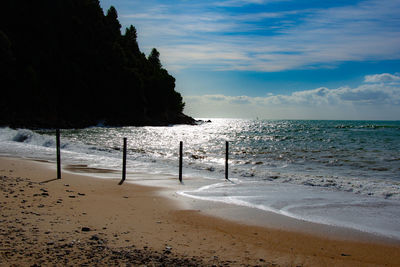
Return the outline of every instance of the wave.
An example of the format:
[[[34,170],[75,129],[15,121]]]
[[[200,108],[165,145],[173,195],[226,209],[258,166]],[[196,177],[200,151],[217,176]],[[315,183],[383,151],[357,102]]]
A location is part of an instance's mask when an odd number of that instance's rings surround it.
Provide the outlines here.
[[[400,181],[393,174],[398,173],[396,164],[399,159],[398,154],[386,155],[383,163],[375,164],[361,164],[357,152],[350,164],[340,154],[325,154],[311,146],[312,153],[308,154],[301,153],[285,152],[285,146],[277,147],[277,154],[253,144],[246,144],[238,150],[232,145],[232,156],[229,168],[230,178],[238,178],[244,180],[272,181],[282,184],[294,184],[307,187],[323,188],[360,195],[374,196],[386,199],[400,199]],[[65,157],[69,157],[70,162],[78,164],[82,163],[101,168],[114,168],[119,167],[122,150],[118,146],[121,135],[129,136],[128,158],[131,162],[131,166],[142,166],[142,171],[152,173],[162,171],[168,174],[175,174],[177,163],[177,151],[171,144],[177,132],[188,133],[192,128],[185,129],[181,127],[163,128],[91,128],[80,130],[66,130],[62,132],[61,144]],[[5,154],[6,148],[10,155],[15,152],[14,147],[18,144],[21,157],[43,157],[47,159],[54,153],[55,145],[55,133],[50,131],[42,131],[38,132],[25,129],[0,128],[0,153]],[[223,177],[224,170],[223,145],[220,149],[215,141],[209,142],[208,138],[216,138],[211,134],[207,134],[207,140],[193,146],[185,146],[184,168],[188,176],[217,179]],[[334,158],[341,156],[340,161]],[[349,165],[354,161],[356,166]],[[298,145],[298,149],[306,149]],[[212,127],[208,123],[205,127]],[[244,155],[242,151],[249,151]],[[37,152],[42,148],[43,152]]]
[[[131,127],[113,128],[95,127],[78,130],[62,130],[61,140],[63,164],[85,165],[90,168],[111,169],[121,169],[121,152],[120,148],[122,137],[128,137],[128,165],[132,174],[131,180],[144,181],[142,176],[133,173],[144,173],[177,174],[178,140],[184,140],[184,175],[188,177],[207,178],[202,180],[201,185],[207,185],[193,191],[185,191],[180,194],[201,199],[224,201],[237,205],[271,211],[298,218],[311,218],[318,221],[310,212],[314,210],[326,214],[314,203],[322,203],[316,197],[308,202],[311,193],[320,199],[326,198],[325,194],[338,196],[335,201],[344,196],[350,199],[346,204],[361,197],[369,202],[380,201],[397,203],[400,198],[400,185],[398,164],[399,158],[398,133],[392,130],[375,132],[368,135],[367,142],[358,144],[355,140],[364,135],[365,131],[358,131],[335,129],[335,125],[343,123],[305,122],[306,127],[302,124],[298,125],[288,125],[289,129],[262,125],[266,130],[259,131],[257,127],[248,131],[244,122],[240,120],[241,124],[234,128],[232,123],[204,124],[195,128],[191,126],[167,127]],[[41,159],[55,159],[55,133],[51,131],[34,131],[23,129],[0,128],[0,154]],[[231,140],[229,175],[234,184],[224,182],[225,139]],[[358,122],[348,126],[360,129],[374,124]],[[298,196],[303,191],[303,206],[295,205],[298,201],[291,199]],[[289,142],[267,137],[272,136],[282,137],[291,135]],[[292,205],[280,206],[283,202],[278,202],[284,195]],[[188,180],[187,187],[196,188],[201,184],[193,181]],[[328,199],[325,203],[330,210],[337,210],[328,205],[332,202]],[[288,130],[306,129],[295,133]],[[333,143],[327,142],[329,138],[334,139]],[[351,210],[358,212],[355,205]],[[381,123],[385,127],[391,123]]]
[[[300,220],[323,224],[356,229],[357,230],[367,232],[398,239],[400,238],[398,231],[399,227],[397,222],[400,217],[399,208],[400,203],[396,201],[384,200],[362,196],[353,195],[326,189],[322,190],[315,190],[315,188],[299,187],[292,185],[281,185],[268,182],[262,183],[235,181],[235,183],[228,183],[226,182],[207,185],[195,190],[186,190],[176,192],[180,195],[196,199],[219,202],[256,209],[279,214]]]
[[[372,124],[368,124],[366,125],[338,125],[334,127],[337,129],[370,129],[374,130],[379,129],[391,129],[400,130],[400,126],[398,125],[384,125]]]
[[[0,128],[0,141],[11,141],[21,143],[29,144],[46,147],[55,147],[55,137],[49,136],[51,135],[46,135],[38,134],[30,130],[26,129],[19,129],[15,130],[7,127],[5,128]]]
[[[56,140],[55,133],[48,131],[40,133],[27,129],[13,129],[7,127],[3,128],[0,128],[0,142],[12,142],[29,146],[33,146],[45,148],[56,148]],[[61,142],[60,147],[66,151],[88,154],[93,154],[110,153],[119,149],[113,148],[105,148],[100,146],[90,145],[69,141],[69,139],[61,137]]]

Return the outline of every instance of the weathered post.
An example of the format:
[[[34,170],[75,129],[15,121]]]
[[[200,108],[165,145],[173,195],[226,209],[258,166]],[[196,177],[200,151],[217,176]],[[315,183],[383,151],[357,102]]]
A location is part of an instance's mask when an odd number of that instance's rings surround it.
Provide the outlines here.
[[[57,166],[57,179],[61,179],[61,162],[60,145],[60,129],[57,128],[56,131],[56,148]]]
[[[119,185],[122,185],[123,181],[124,182],[126,178],[126,162],[127,146],[127,138],[123,138],[123,154],[122,171],[122,179],[119,183]]]
[[[226,141],[226,151],[225,155],[226,153],[225,158],[225,179],[228,180],[229,180],[228,175],[228,169],[229,153],[229,143],[230,142]]]
[[[180,140],[179,156],[179,180],[181,184],[182,182],[182,169],[183,159],[182,161],[183,153],[183,142],[181,141]]]

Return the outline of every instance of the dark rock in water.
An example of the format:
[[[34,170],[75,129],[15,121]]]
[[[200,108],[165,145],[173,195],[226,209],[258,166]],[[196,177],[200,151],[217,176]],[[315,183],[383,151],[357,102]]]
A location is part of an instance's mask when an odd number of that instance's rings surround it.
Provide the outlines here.
[[[315,184],[311,182],[307,181],[303,182],[303,185],[310,186],[315,186]]]
[[[192,158],[197,160],[198,159],[204,159],[204,156],[194,155],[194,154],[191,156]]]
[[[202,120],[196,120],[194,121],[196,125],[199,125],[207,123],[211,123],[213,121],[209,120],[206,121]]]
[[[385,199],[387,199],[393,196],[393,193],[386,193],[385,195]]]
[[[215,171],[215,168],[213,167],[209,167],[205,169],[209,171],[211,172]]]

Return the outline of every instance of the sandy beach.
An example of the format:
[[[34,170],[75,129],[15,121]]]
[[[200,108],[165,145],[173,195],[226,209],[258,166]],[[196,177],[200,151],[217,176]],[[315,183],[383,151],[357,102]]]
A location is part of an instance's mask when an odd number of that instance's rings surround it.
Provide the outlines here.
[[[57,180],[55,171],[50,163],[9,158],[0,158],[0,207],[1,211],[0,224],[0,266],[11,266],[83,265],[92,266],[129,265],[170,266],[358,266],[400,266],[400,243],[350,238],[346,239],[290,230],[264,227],[245,224],[211,216],[200,210],[182,209],[174,200],[163,197],[160,193],[161,188],[147,187],[125,183],[121,186],[118,185],[119,180],[93,178],[88,176],[63,172],[62,180]]]

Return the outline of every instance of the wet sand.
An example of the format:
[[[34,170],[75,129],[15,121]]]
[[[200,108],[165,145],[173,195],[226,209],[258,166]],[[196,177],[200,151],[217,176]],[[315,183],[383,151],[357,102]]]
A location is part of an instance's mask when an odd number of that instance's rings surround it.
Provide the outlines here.
[[[64,172],[61,180],[55,180],[56,173],[48,163],[8,158],[0,158],[0,266],[65,265],[125,265],[210,266],[214,265],[241,266],[400,266],[400,244],[383,240],[360,238],[335,238],[331,235],[312,234],[312,230],[305,232],[295,231],[290,229],[273,227],[257,226],[211,216],[199,209],[185,210],[173,200],[165,197],[159,192],[164,189],[127,184],[118,185],[119,179],[101,179]]]

